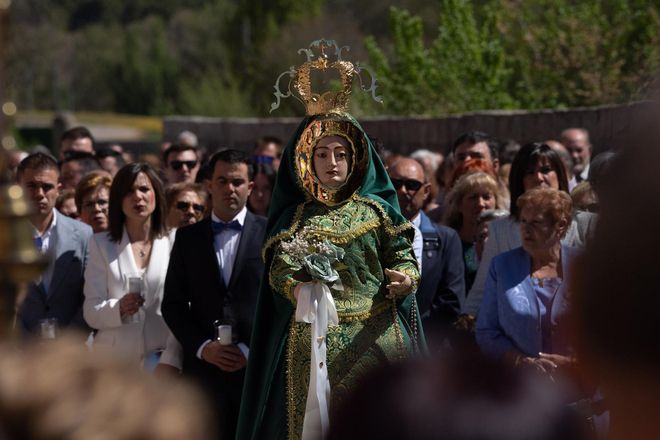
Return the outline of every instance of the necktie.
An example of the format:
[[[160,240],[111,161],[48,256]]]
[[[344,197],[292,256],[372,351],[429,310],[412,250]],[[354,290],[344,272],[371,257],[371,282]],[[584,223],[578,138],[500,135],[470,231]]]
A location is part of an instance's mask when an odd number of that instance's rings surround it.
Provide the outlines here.
[[[212,221],[212,230],[215,235],[219,234],[226,230],[232,230],[241,231],[242,227],[238,221],[239,220],[235,220],[229,223]]]
[[[41,236],[39,236],[34,238],[35,245],[38,251],[42,251],[43,244],[43,240]]]

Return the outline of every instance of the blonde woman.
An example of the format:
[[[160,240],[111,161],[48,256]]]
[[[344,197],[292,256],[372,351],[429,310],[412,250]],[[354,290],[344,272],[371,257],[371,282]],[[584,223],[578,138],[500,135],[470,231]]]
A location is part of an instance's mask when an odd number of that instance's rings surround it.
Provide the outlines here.
[[[447,197],[447,209],[444,221],[446,225],[456,230],[461,238],[465,268],[466,293],[471,287],[475,278],[484,244],[488,235],[487,225],[480,221],[480,216],[484,211],[503,208],[503,201],[498,190],[498,184],[494,177],[484,172],[477,172],[463,175],[456,183]]]

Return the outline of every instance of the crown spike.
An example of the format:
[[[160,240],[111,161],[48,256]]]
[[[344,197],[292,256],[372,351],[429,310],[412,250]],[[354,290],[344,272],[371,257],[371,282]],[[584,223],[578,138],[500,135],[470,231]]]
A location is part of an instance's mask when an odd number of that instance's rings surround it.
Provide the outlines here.
[[[303,48],[298,50],[297,54],[305,54],[307,60],[297,68],[293,67],[278,76],[275,86],[275,94],[276,101],[271,104],[271,112],[280,107],[281,99],[293,96],[305,105],[307,115],[312,115],[343,111],[348,109],[349,98],[351,94],[354,76],[358,76],[361,90],[371,94],[372,98],[377,102],[382,103],[382,98],[376,95],[377,80],[371,71],[358,63],[354,64],[347,60],[342,59],[342,51],[351,51],[349,46],[339,47],[334,40],[320,39],[312,42],[307,49]],[[311,75],[314,70],[323,72],[332,70],[337,71],[340,78],[341,91],[329,91],[321,92],[313,89]],[[365,88],[363,80],[360,75],[362,71],[368,71],[372,83],[369,88]],[[289,74],[288,93],[282,93],[280,86],[281,79]],[[325,52],[334,49],[334,62]]]

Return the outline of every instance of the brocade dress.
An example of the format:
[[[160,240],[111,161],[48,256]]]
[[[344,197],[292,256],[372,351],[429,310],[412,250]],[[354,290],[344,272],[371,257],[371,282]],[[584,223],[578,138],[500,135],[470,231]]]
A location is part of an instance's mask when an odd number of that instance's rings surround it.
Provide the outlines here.
[[[357,381],[375,367],[411,354],[418,340],[420,349],[425,350],[424,338],[413,295],[400,295],[393,299],[386,298],[388,281],[384,269],[398,270],[410,276],[412,284],[408,291],[413,292],[420,276],[412,247],[415,227],[400,214],[397,197],[386,171],[366,133],[351,115],[333,112],[311,116],[302,121],[283,153],[270,207],[267,237],[263,251],[268,277],[262,280],[257,307],[236,439],[299,439],[312,417],[306,418],[309,388],[311,372],[327,374],[329,385],[328,403],[323,399],[331,408],[345,399]],[[339,275],[343,291],[328,286],[337,312],[338,324],[324,329],[325,354],[321,357],[327,364],[312,371],[312,343],[312,324],[296,321],[297,305],[293,291],[299,283],[310,281],[310,277],[281,245],[303,234],[313,239],[326,240],[344,249],[344,257],[331,266]],[[345,182],[339,187],[328,188],[321,183],[314,173],[313,155],[318,142],[326,136],[340,136],[348,146],[350,164]]]
[[[331,290],[339,317],[339,325],[329,327],[327,337],[327,364],[331,387],[331,407],[341,401],[354,387],[357,381],[377,365],[405,357],[410,351],[410,340],[406,331],[402,331],[393,300],[386,298],[384,268],[397,270],[408,274],[416,285],[419,275],[409,236],[401,233],[405,225],[396,229],[379,204],[369,199],[354,195],[345,203],[331,207],[314,201],[302,205],[297,214],[298,219],[290,230],[294,234],[304,227],[320,240],[326,239],[345,250],[344,259],[333,266],[339,274],[344,291]],[[288,421],[289,438],[301,438],[309,382],[311,326],[291,319],[286,357]],[[273,291],[286,297],[295,306],[294,289],[300,282],[293,277],[302,268],[277,246],[269,274],[269,281]]]

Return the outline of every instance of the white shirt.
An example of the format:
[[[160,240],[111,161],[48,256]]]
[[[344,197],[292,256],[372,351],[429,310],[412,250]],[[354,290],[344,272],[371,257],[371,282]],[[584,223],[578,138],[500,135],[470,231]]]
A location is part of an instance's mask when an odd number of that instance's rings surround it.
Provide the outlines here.
[[[580,174],[581,181],[588,180],[589,178],[589,174],[590,164],[587,164],[583,170]]]
[[[55,240],[56,238],[53,234],[54,228],[57,222],[57,210],[53,208],[53,217],[50,224],[43,234],[39,234],[39,232],[33,225],[33,237],[35,240],[35,245],[37,237],[41,239],[41,248],[40,250],[42,254],[46,254]],[[41,282],[46,292],[48,291],[48,287],[52,278],[53,272],[53,265],[51,265],[42,273]],[[37,279],[37,284],[40,282]]]
[[[416,258],[418,262],[420,277],[422,273],[422,266],[423,244],[423,237],[420,229],[421,225],[421,215],[419,212],[411,221],[415,229],[415,233],[413,243],[413,250]]]
[[[214,246],[219,267],[226,287],[228,286],[231,276],[233,267],[242,233],[242,231],[227,228],[222,232],[214,236]],[[230,222],[236,220],[243,228],[248,208],[244,207]],[[223,222],[212,212],[212,221],[217,222]]]

